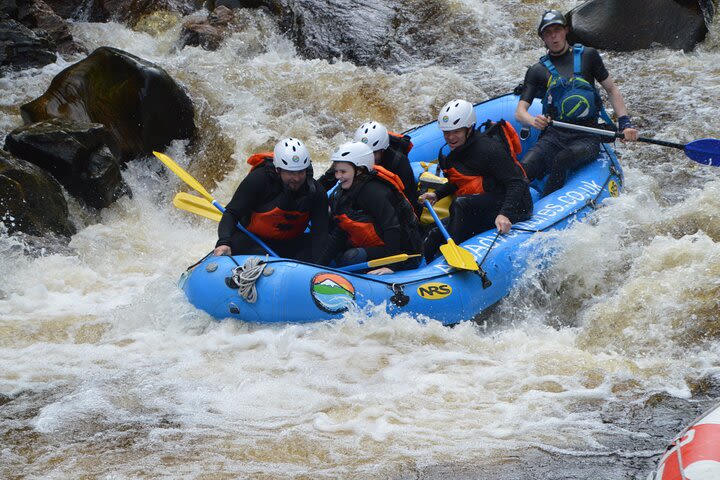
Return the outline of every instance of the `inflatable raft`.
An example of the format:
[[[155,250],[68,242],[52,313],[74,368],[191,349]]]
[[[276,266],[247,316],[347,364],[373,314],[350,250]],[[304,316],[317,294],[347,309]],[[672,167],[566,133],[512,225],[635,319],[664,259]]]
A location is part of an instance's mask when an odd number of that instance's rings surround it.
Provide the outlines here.
[[[720,403],[702,415],[676,437],[658,463],[658,468],[648,476],[648,480],[716,480],[720,478]]]
[[[622,185],[622,170],[610,145],[602,143],[601,153],[595,161],[571,174],[565,186],[557,192],[543,198],[534,190],[534,214],[529,220],[515,224],[510,232],[495,239],[496,231],[490,230],[467,240],[460,245],[470,251],[481,266],[489,282],[476,272],[455,270],[441,256],[417,269],[381,276],[353,273],[288,259],[251,256],[218,257],[209,255],[188,269],[181,278],[180,285],[193,305],[218,319],[229,318],[258,323],[299,323],[338,319],[349,309],[383,305],[391,314],[405,313],[425,316],[446,324],[452,324],[471,319],[506,296],[524,269],[525,260],[538,242],[527,242],[540,232],[565,228],[591,213],[606,197],[618,195]],[[424,171],[420,162],[432,162],[445,142],[440,130],[434,122],[409,130],[414,146],[409,156],[417,175]],[[510,121],[519,133],[522,127],[513,119],[519,96],[509,94],[475,105],[479,125],[487,119]],[[536,141],[538,132],[534,130],[522,143],[524,153]],[[531,108],[531,113],[539,113],[540,106],[537,100]]]

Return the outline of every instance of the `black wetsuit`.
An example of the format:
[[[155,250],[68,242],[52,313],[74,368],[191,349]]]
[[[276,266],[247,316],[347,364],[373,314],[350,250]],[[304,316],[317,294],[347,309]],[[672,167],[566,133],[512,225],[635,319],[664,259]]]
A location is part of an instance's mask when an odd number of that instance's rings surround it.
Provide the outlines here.
[[[349,190],[336,189],[330,199],[330,206],[333,225],[325,254],[322,258],[323,263],[334,259],[338,266],[353,264],[402,253],[419,253],[420,245],[417,218],[411,226],[400,222],[401,215],[397,208],[407,208],[409,215],[413,215],[411,205],[402,199],[403,204],[399,205],[399,192],[393,191],[393,187],[378,179],[372,173],[356,176]],[[402,264],[393,265],[393,269],[414,268],[417,264],[416,260]]]
[[[465,143],[445,156],[440,151],[438,158],[440,167],[450,180],[453,176],[469,180],[482,176],[481,189],[479,184],[475,190],[484,193],[473,193],[451,180],[435,190],[438,200],[448,195],[460,192],[450,207],[450,215],[444,222],[451,237],[458,244],[472,236],[494,227],[496,217],[501,214],[505,216],[513,223],[528,219],[532,213],[533,205],[527,182],[523,173],[499,138],[485,135],[474,129]],[[445,240],[437,227],[430,231],[425,241],[424,250],[425,258],[429,262],[436,256],[438,248]]]
[[[325,249],[329,224],[327,195],[324,189],[313,179],[309,170],[306,183],[297,191],[292,191],[285,187],[271,162],[267,162],[253,169],[239,185],[232,199],[228,204],[218,227],[218,240],[216,246],[226,245],[231,247],[233,255],[244,254],[265,254],[264,249],[235,226],[238,221],[247,228],[254,230],[250,225],[260,225],[254,233],[278,254],[286,258],[292,258],[317,263]],[[308,221],[311,223],[309,235],[303,233]],[[292,232],[292,238],[287,238],[288,232]]]
[[[550,126],[543,131],[538,141],[523,157],[522,164],[530,180],[542,178],[549,173],[548,179],[542,195],[550,194],[564,185],[568,171],[588,163],[597,157],[602,139],[596,135]],[[520,99],[531,104],[536,97],[542,98],[545,96],[547,83],[551,75],[549,70],[539,61],[527,70]],[[582,77],[594,86],[596,81],[600,83],[610,77],[597,50],[590,47],[585,47],[582,56]],[[566,52],[558,56],[550,55],[551,61],[562,77],[570,79],[573,75],[574,54],[571,46]],[[597,120],[593,119],[589,124],[595,124]]]

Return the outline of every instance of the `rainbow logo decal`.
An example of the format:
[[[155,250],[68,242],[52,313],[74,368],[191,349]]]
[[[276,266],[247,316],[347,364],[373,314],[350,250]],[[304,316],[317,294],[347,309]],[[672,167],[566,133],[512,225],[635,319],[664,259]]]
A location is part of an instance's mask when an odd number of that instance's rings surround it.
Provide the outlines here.
[[[355,288],[346,278],[334,273],[318,273],[311,279],[311,293],[316,305],[323,311],[334,314],[345,312],[354,301],[355,297]]]

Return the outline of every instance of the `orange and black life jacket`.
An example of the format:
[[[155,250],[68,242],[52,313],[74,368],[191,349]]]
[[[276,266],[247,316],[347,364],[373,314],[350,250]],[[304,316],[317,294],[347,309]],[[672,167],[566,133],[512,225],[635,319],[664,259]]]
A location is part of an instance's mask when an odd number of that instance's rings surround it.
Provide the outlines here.
[[[460,196],[486,193],[485,188],[485,177],[467,165],[459,162],[455,162],[448,166],[447,157],[441,154],[439,157],[439,164],[448,180],[457,187],[456,195]],[[489,120],[481,125],[480,129],[475,134],[497,139],[514,163],[520,170],[524,176],[525,174],[524,169],[516,157],[521,151],[521,146],[519,137],[511,124],[502,119],[497,122],[493,122]],[[477,152],[477,156],[483,152]]]
[[[395,148],[401,151],[407,155],[413,149],[413,144],[410,136],[402,134],[395,133],[388,131],[390,147]]]
[[[250,215],[249,222],[245,227],[251,232],[266,240],[287,240],[299,237],[308,226],[310,219],[310,204],[309,199],[312,195],[312,177],[310,174],[310,192],[302,202],[302,199],[293,202],[298,209],[289,209],[287,203],[287,197],[284,193],[282,188],[278,189],[277,194],[262,202]],[[262,152],[251,155],[247,161],[251,166],[251,171],[260,168],[267,168],[269,182],[280,182],[278,175],[272,162],[273,158],[273,152]]]
[[[520,169],[525,176],[527,176],[525,171],[522,165],[519,161],[518,157],[522,150],[521,140],[517,132],[510,122],[501,119],[497,122],[494,122],[489,119],[480,126],[481,130],[485,135],[494,136],[500,139],[512,157],[514,162]]]
[[[355,177],[364,183],[353,187],[349,193],[335,191],[331,200],[331,210],[339,228],[347,234],[349,245],[356,248],[384,246],[385,243],[375,227],[374,220],[369,214],[358,207],[356,200],[367,182],[379,181],[391,188],[393,199],[393,206],[397,214],[404,245],[408,246],[408,251],[415,253],[420,251],[422,241],[419,232],[419,221],[411,205],[403,192],[404,186],[398,175],[380,166],[376,165],[367,178]]]

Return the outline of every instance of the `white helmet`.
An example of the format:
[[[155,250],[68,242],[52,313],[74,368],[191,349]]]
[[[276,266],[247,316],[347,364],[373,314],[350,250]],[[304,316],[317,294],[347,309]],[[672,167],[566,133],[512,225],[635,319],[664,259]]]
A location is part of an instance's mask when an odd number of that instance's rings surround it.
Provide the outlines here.
[[[383,150],[389,147],[389,135],[386,127],[380,123],[375,121],[371,121],[362,124],[355,132],[354,135],[353,140],[367,144],[373,152],[379,150]]]
[[[361,142],[354,141],[342,144],[334,151],[331,157],[331,162],[348,162],[360,167],[366,167],[370,172],[374,167],[374,156],[372,151],[369,146]]]
[[[470,128],[476,123],[476,115],[472,104],[466,100],[456,99],[449,102],[441,108],[438,117],[438,123],[439,127],[443,132],[465,127]]]
[[[286,170],[293,171],[299,171],[307,169],[310,165],[310,158],[309,153],[306,147],[300,140],[291,137],[282,140],[275,145],[274,152],[274,156],[273,163],[275,167]]]

